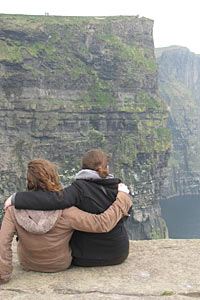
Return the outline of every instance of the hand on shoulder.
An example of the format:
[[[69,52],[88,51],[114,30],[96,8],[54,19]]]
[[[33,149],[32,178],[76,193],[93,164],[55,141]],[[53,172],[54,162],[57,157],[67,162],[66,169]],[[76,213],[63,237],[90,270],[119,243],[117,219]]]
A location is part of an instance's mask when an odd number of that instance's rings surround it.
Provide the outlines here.
[[[119,191],[124,192],[128,194],[130,193],[130,192],[127,186],[123,183],[119,183],[118,186],[118,192],[121,192]]]
[[[13,205],[12,204],[11,201],[12,195],[8,198],[7,199],[4,204],[4,209],[7,210],[9,206]]]

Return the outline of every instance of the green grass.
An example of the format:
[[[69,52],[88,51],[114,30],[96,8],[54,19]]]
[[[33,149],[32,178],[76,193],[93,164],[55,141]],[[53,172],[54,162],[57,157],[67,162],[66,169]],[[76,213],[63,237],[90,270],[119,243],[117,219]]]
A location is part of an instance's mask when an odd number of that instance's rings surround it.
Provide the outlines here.
[[[162,296],[169,296],[174,295],[174,292],[172,291],[164,291],[162,294]]]

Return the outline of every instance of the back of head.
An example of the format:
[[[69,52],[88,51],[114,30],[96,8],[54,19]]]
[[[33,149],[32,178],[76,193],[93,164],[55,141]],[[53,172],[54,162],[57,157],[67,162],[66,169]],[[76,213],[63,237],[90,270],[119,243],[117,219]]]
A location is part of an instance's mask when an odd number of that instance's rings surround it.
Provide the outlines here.
[[[46,190],[59,192],[62,190],[62,186],[60,182],[59,181],[57,172],[54,165],[50,162],[46,160],[42,159],[34,159],[36,160],[32,160],[28,163],[27,180],[27,184],[28,190],[33,191],[39,190],[48,191]]]
[[[107,154],[102,151],[98,149],[92,149],[85,153],[85,154],[82,161],[82,169],[89,169],[97,171],[100,177],[105,178],[109,175],[109,171],[107,163],[108,162],[108,158]]]

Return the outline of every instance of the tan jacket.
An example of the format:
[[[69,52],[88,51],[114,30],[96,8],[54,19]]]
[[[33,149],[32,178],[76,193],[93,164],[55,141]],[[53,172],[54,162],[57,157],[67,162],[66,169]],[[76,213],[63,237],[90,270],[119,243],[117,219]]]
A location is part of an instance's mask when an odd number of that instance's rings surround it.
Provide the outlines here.
[[[75,207],[57,211],[39,211],[17,210],[12,206],[8,208],[3,219],[0,235],[0,282],[6,282],[11,278],[12,268],[12,240],[16,231],[19,239],[17,248],[19,261],[24,270],[32,270],[42,272],[55,272],[67,269],[70,266],[72,258],[69,243],[73,230],[77,230],[97,233],[110,231],[122,217],[128,215],[128,211],[132,204],[131,198],[125,192],[119,192],[116,201],[103,213],[98,215],[92,214],[82,211]]]

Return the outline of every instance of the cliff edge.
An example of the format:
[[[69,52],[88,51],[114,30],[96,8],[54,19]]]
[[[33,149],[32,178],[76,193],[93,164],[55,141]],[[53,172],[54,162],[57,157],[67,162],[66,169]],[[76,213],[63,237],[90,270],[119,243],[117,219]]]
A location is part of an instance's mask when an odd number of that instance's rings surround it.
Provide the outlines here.
[[[128,299],[153,300],[162,299],[166,296],[170,296],[169,299],[194,299],[200,297],[200,277],[199,273],[200,265],[199,254],[200,244],[200,240],[177,240],[168,239],[164,240],[138,241],[130,241],[130,253],[128,259],[121,265],[109,267],[87,268],[72,267],[71,269],[57,273],[49,273],[26,272],[22,270],[18,263],[16,252],[16,241],[13,245],[14,256],[13,261],[14,267],[13,276],[10,282],[0,286],[0,299],[31,300],[35,299],[39,300],[70,299],[88,300],[93,299]]]

